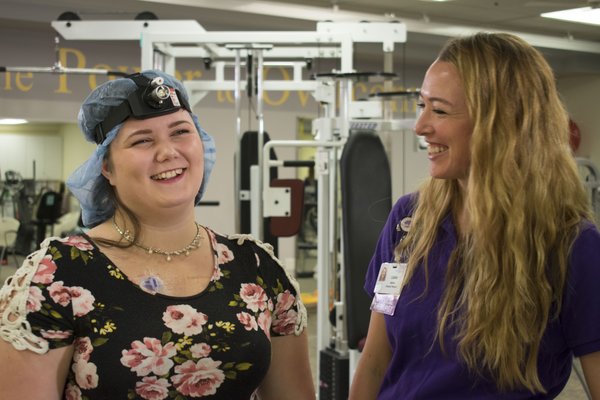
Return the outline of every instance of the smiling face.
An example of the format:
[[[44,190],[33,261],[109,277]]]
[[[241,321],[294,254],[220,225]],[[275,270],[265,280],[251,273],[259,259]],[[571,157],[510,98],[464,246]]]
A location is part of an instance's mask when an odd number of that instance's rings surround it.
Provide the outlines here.
[[[154,215],[160,210],[194,206],[194,200],[202,182],[204,166],[203,149],[200,136],[189,113],[182,110],[167,115],[141,120],[130,118],[123,125],[116,137],[110,145],[110,158],[103,163],[103,174],[114,188],[120,201],[140,216],[147,215]]]
[[[443,179],[458,179],[464,187],[468,177],[470,161],[469,145],[473,127],[473,123],[468,112],[464,90],[457,69],[453,64],[437,60],[431,65],[426,74],[421,88],[419,106],[421,113],[416,122],[415,129],[416,134],[424,137],[428,145],[428,157],[430,161],[430,173],[432,177]]]

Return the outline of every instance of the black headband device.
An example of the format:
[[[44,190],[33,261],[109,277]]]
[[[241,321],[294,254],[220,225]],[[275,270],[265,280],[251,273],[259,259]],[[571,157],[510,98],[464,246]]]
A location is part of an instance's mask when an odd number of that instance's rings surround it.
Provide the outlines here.
[[[107,135],[114,127],[128,119],[130,116],[139,119],[144,119],[169,114],[183,108],[191,112],[189,104],[185,98],[178,90],[165,84],[162,77],[151,78],[139,73],[125,77],[135,82],[138,88],[133,92],[119,105],[111,108],[105,119],[96,126],[94,130],[94,136],[96,144],[100,144],[105,140]]]

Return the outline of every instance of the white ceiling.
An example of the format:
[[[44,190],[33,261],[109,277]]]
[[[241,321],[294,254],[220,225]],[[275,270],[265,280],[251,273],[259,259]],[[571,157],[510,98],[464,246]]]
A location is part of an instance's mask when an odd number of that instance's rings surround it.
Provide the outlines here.
[[[75,12],[83,20],[112,20],[133,19],[141,12],[153,12],[160,20],[179,19],[196,19],[206,30],[246,31],[315,30],[315,22],[322,20],[398,20],[407,24],[408,36],[405,51],[409,62],[416,66],[431,61],[447,37],[480,30],[500,30],[518,33],[542,50],[559,74],[600,73],[600,27],[540,18],[539,13],[587,5],[589,0],[454,0],[442,3],[422,0],[281,0],[257,1],[225,0],[23,0],[0,0],[0,26],[9,26],[14,28],[51,30],[50,23],[66,11]]]

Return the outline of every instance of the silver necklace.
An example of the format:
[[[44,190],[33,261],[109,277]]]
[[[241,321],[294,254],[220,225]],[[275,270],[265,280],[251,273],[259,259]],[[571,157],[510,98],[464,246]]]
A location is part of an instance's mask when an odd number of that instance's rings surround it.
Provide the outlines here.
[[[135,238],[131,236],[129,230],[123,231],[117,224],[113,217],[113,225],[115,229],[121,236],[123,238],[135,246],[144,250],[149,254],[156,254],[165,255],[167,261],[171,261],[173,256],[177,256],[182,255],[189,256],[190,252],[200,247],[201,235],[200,225],[195,221],[196,230],[196,234],[192,241],[188,245],[181,249],[172,251],[167,251],[157,248],[145,246],[135,240]]]

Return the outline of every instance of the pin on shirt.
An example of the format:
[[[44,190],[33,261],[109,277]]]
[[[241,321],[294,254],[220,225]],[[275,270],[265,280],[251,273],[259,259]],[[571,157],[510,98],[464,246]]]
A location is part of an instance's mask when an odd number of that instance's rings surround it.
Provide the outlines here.
[[[396,231],[401,233],[398,241],[398,245],[404,240],[408,233],[412,223],[412,217],[404,217],[396,226]],[[396,260],[402,263],[406,263],[408,260],[408,254],[405,248]]]
[[[411,225],[412,219],[411,217],[405,217],[397,224],[396,229],[398,232],[402,231],[408,233],[409,230]]]

